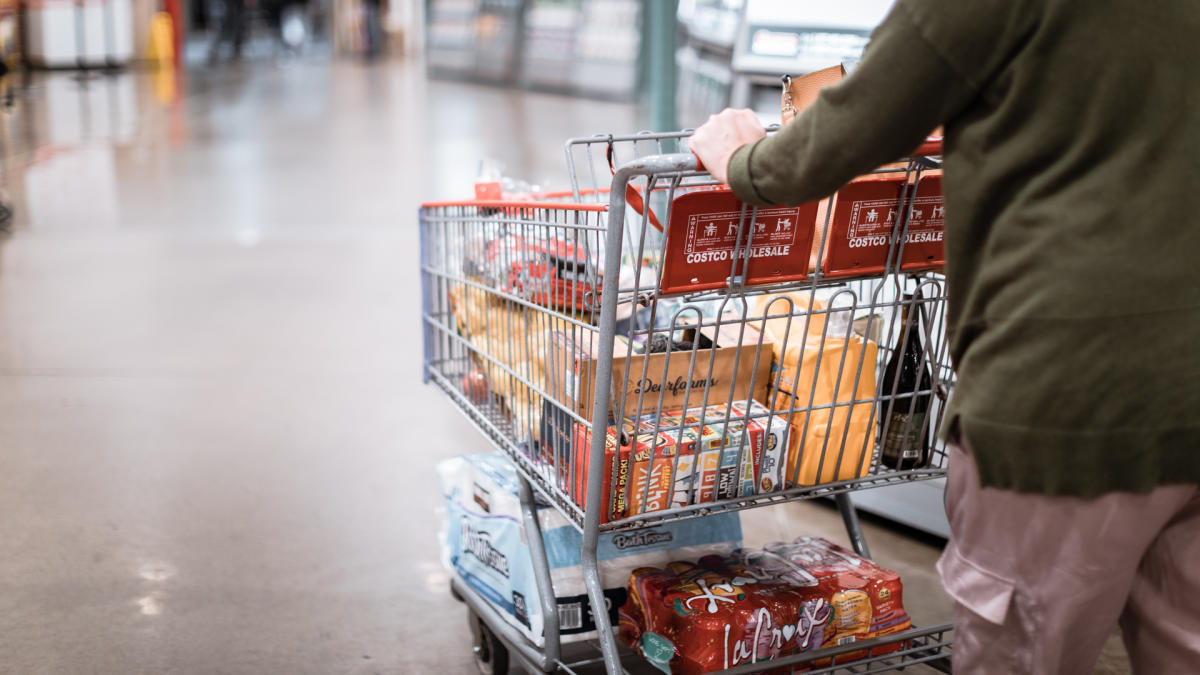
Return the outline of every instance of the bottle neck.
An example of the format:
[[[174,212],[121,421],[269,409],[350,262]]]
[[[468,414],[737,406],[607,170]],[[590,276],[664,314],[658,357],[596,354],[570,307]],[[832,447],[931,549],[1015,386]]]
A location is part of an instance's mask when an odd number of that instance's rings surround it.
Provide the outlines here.
[[[900,340],[906,339],[912,340],[918,328],[915,322],[909,323],[912,316],[910,311],[913,306],[913,296],[909,295],[904,295],[901,307],[901,327]]]

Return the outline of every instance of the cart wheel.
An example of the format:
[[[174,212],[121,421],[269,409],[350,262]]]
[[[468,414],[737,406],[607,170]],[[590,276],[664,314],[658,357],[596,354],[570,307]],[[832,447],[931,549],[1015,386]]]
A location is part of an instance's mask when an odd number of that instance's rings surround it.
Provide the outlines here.
[[[508,650],[494,634],[484,620],[473,611],[468,611],[468,618],[469,624],[473,640],[473,649],[476,665],[481,675],[508,675]]]

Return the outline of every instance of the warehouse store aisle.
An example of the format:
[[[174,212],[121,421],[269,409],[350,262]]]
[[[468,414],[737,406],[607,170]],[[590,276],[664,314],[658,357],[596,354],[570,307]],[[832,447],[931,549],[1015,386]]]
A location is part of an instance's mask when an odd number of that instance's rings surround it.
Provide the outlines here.
[[[6,120],[11,144],[2,191],[18,213],[12,236],[0,246],[0,524],[0,671],[17,673],[310,672],[467,672],[471,665],[466,622],[436,561],[433,464],[438,458],[483,447],[458,414],[420,384],[416,206],[419,199],[469,194],[479,156],[504,157],[515,175],[552,176],[562,164],[560,144],[533,141],[634,123],[632,108],[451,84],[427,84],[417,67],[305,64],[193,74],[179,103],[159,103],[154,78],[138,73],[80,84],[65,74],[37,79]]]
[[[416,207],[420,200],[468,195],[479,158],[500,158],[512,175],[555,188],[566,184],[560,143],[569,136],[638,128],[635,107],[426,80],[417,64],[296,63],[194,73],[183,83],[134,72],[82,84],[66,75],[37,77],[0,121],[5,152],[0,197],[17,209],[12,234],[0,244],[0,572],[0,672],[24,673],[474,673],[463,607],[452,600],[436,551],[438,491],[432,467],[442,457],[487,450],[485,443],[434,390],[421,387]],[[877,556],[905,572],[913,614],[926,622],[944,616],[947,603],[930,571],[937,548],[869,527]],[[818,505],[747,515],[748,540],[826,532],[843,541],[836,514]]]

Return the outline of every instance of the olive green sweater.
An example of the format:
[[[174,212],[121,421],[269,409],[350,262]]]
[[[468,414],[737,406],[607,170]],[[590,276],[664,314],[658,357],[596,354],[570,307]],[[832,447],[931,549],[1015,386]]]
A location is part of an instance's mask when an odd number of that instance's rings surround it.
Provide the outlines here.
[[[951,352],[959,376],[946,427],[963,434],[973,447],[984,485],[1045,494],[1092,496],[1115,490],[1145,492],[1162,483],[1200,483],[1200,4],[1192,0],[973,0],[900,0],[876,33],[859,67],[778,134],[737,150],[728,167],[731,185],[739,197],[753,204],[794,204],[828,195],[854,176],[911,151],[937,124],[945,125],[946,264]]]

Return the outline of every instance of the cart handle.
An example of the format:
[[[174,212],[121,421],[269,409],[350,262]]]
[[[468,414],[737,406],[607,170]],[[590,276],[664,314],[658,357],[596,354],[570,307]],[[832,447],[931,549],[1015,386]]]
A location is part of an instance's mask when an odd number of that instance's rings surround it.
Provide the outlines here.
[[[943,138],[939,136],[930,136],[909,155],[911,157],[919,157],[938,156],[942,154],[943,148]],[[707,171],[699,157],[693,151],[692,154],[695,159],[695,170],[700,171]]]
[[[464,199],[458,200],[423,202],[420,206],[425,208],[469,207],[503,209],[539,209],[602,212],[607,210],[608,206],[604,204],[549,201],[543,201],[532,199],[492,200]]]
[[[909,155],[912,157],[918,157],[939,156],[943,154],[943,137],[939,136],[930,136]]]

